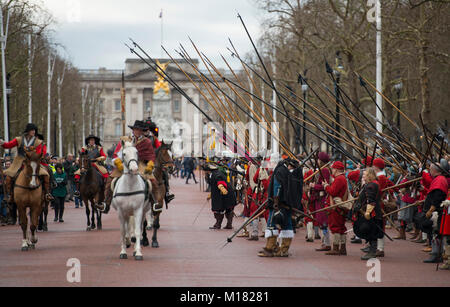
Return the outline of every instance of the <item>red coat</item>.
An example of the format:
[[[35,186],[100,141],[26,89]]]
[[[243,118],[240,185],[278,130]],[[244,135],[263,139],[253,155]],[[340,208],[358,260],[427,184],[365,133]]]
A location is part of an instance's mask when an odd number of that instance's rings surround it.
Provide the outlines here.
[[[43,158],[47,153],[47,148],[45,144],[43,143],[42,143],[34,149],[37,154],[42,154]],[[5,149],[11,149],[19,146],[17,139],[16,138],[11,141],[3,144],[2,147]],[[42,162],[41,161],[41,165],[47,166],[48,165]]]
[[[450,236],[450,207],[444,207],[444,208],[441,221],[440,230],[440,234],[444,236]],[[447,200],[450,200],[450,196],[449,197],[448,195]]]
[[[251,196],[254,198],[252,199],[257,201],[259,203],[255,203],[253,200],[250,205],[250,216],[256,212],[260,205],[264,204],[268,197],[268,190],[270,182],[270,175],[268,179],[261,180],[260,187],[261,188],[263,189],[262,193],[255,193]],[[253,182],[257,184],[259,180],[259,175],[261,168],[258,168],[258,169],[253,178]],[[268,221],[268,217],[269,213],[268,210],[267,210],[264,216]]]
[[[344,209],[339,208],[329,210],[328,223],[331,233],[345,234],[347,230],[345,226],[346,218],[346,213]],[[344,174],[343,174],[336,177],[332,184],[324,188],[329,195],[328,204],[330,203],[330,198],[340,197],[343,201],[348,189],[348,184],[346,178]]]

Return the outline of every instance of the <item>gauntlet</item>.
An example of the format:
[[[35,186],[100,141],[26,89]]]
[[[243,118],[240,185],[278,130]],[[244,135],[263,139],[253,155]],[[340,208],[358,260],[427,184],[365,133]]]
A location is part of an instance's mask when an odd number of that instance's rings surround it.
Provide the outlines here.
[[[225,185],[219,185],[218,187],[221,192],[222,195],[227,195],[228,193],[227,189],[223,186]]]
[[[371,214],[373,211],[375,207],[374,205],[367,205],[366,211],[364,215],[364,217],[368,220],[372,219],[371,218]]]
[[[116,159],[114,162],[115,165],[120,172],[123,172],[124,168],[122,161],[120,159]]]

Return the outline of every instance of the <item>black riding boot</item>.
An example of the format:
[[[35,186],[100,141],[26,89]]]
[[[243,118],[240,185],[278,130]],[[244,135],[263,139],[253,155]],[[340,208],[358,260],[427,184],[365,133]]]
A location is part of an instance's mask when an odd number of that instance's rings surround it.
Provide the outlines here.
[[[113,179],[112,177],[108,177],[106,181],[104,195],[105,193],[105,198],[104,196],[105,202],[105,208],[104,212],[101,213],[105,214],[108,214],[109,212],[112,201],[113,196],[113,192],[111,188],[112,181]]]
[[[170,203],[175,197],[175,195],[174,194],[170,194],[169,189],[170,191],[169,182],[168,174],[164,171],[163,174],[163,179],[165,186],[166,192],[165,197],[165,201],[166,205]]]
[[[216,224],[209,228],[212,229],[221,229],[222,222],[224,218],[224,214],[216,213],[215,211],[214,216],[216,220]]]
[[[225,216],[227,220],[227,223],[225,227],[223,228],[226,229],[233,229],[232,224],[233,219],[234,215],[234,212],[232,211],[228,211],[230,212],[226,212]]]

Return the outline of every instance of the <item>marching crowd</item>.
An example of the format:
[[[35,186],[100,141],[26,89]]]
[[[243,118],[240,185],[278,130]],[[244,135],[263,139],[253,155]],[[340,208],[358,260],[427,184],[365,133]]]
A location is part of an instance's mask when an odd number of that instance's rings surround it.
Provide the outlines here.
[[[448,191],[450,180],[449,155],[439,161],[427,161],[424,165],[411,163],[400,168],[380,151],[374,157],[368,156],[356,165],[351,161],[332,161],[327,153],[319,152],[314,158],[301,156],[295,158],[272,156],[266,159],[262,153],[253,158],[229,159],[225,158],[208,160],[203,166],[211,190],[212,208],[216,222],[210,229],[221,229],[223,220],[227,219],[226,229],[232,229],[233,211],[238,202],[244,205],[242,215],[247,220],[234,234],[252,241],[257,241],[264,236],[266,240],[266,246],[258,253],[259,257],[288,257],[291,243],[297,228],[306,227],[306,243],[321,239],[321,246],[315,250],[326,255],[347,255],[347,236],[352,233],[351,244],[361,244],[366,242],[361,259],[366,260],[373,258],[385,257],[385,239],[393,239],[386,233],[386,229],[395,229],[398,233],[394,240],[407,240],[407,233],[411,234],[410,241],[424,245],[423,251],[430,255],[424,263],[438,263],[445,261],[439,268],[449,270],[450,240],[450,197]],[[301,166],[299,161],[305,161]]]

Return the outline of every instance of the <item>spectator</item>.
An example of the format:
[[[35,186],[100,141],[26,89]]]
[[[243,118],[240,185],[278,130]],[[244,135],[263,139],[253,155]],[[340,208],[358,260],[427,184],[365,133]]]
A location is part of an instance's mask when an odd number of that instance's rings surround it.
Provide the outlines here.
[[[184,162],[186,162],[184,166],[185,167],[187,179],[186,180],[186,184],[189,184],[189,179],[190,179],[192,175],[195,183],[196,184],[198,184],[197,180],[196,180],[194,171],[196,166],[195,160],[193,156],[189,158]]]
[[[67,191],[66,202],[70,201],[74,201],[74,184],[75,186],[74,179],[74,172],[77,171],[73,169],[75,168],[74,158],[72,154],[69,154],[63,164],[64,170],[67,176]]]
[[[77,189],[76,184],[74,184],[74,192],[75,204],[75,208],[78,208],[83,207],[83,204],[81,200],[79,195],[79,191]],[[73,170],[74,174],[80,167],[79,165],[80,161],[79,158],[77,158],[74,163]]]
[[[3,168],[3,160],[0,167],[0,220],[1,226],[5,226],[6,225],[7,217],[6,202],[2,201],[4,200],[4,192],[3,185],[4,181]]]
[[[55,217],[54,222],[57,222],[59,220],[60,224],[64,222],[63,217],[65,201],[65,198],[67,194],[67,178],[64,172],[62,164],[57,164],[55,168],[56,168],[56,172],[54,175],[57,187],[53,189],[52,194],[55,199],[54,203]]]

